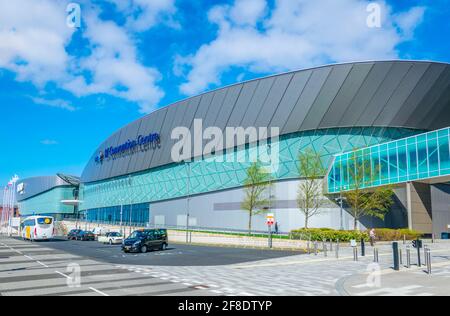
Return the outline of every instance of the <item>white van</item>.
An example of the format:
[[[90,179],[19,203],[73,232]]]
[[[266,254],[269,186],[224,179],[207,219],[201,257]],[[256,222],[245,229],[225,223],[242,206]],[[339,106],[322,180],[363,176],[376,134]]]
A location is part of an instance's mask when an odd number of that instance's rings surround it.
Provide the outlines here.
[[[32,216],[24,219],[20,227],[21,229],[21,237],[25,240],[37,241],[42,240],[48,240],[53,239],[55,234],[54,223],[54,218],[47,216]]]

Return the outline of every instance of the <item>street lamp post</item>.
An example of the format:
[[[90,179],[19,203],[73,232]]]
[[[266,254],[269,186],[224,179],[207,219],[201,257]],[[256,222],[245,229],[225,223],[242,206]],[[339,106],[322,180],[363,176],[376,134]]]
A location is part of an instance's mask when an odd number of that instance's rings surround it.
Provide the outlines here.
[[[189,243],[189,226],[190,208],[190,182],[191,166],[190,162],[187,162],[188,171],[187,174],[187,195],[188,193],[187,200],[186,221],[186,243]]]
[[[129,224],[129,235],[131,235],[132,229],[132,218],[133,204],[130,204],[130,209]]]
[[[120,232],[123,236],[124,235],[123,232],[123,227],[122,229],[123,221],[123,200],[119,201],[121,202],[120,213]]]
[[[335,199],[337,200],[335,201],[339,202],[340,208],[340,229],[341,231],[344,230],[344,223],[343,214],[344,210],[343,203],[345,199],[342,195],[342,192],[340,192],[340,197]]]

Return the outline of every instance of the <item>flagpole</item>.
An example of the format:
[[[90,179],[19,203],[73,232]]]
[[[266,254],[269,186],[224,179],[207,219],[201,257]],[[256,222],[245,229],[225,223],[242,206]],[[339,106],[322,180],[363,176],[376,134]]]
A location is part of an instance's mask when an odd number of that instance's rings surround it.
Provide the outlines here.
[[[16,184],[19,179],[20,178],[16,175],[14,175],[11,182],[12,182],[11,201],[11,205],[9,217],[9,236],[13,235],[12,234],[12,223],[14,216],[15,205],[16,191]]]
[[[11,193],[11,185],[12,185],[11,181],[9,181],[7,187],[6,201],[6,205],[4,221],[6,235],[9,231],[9,224],[8,226],[9,220],[10,205]]]
[[[0,232],[3,233],[4,226],[5,214],[6,211],[7,187],[3,187],[3,191],[2,206],[2,211],[0,221]]]

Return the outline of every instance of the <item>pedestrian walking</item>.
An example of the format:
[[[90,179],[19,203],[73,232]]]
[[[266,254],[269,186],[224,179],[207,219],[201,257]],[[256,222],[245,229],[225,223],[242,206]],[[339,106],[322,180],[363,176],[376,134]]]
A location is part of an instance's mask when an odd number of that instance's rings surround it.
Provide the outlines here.
[[[370,243],[372,247],[375,245],[376,235],[375,229],[373,227],[370,231],[369,235],[370,239]]]
[[[278,236],[279,231],[278,222],[275,222],[274,231],[275,229],[275,234],[277,234]]]

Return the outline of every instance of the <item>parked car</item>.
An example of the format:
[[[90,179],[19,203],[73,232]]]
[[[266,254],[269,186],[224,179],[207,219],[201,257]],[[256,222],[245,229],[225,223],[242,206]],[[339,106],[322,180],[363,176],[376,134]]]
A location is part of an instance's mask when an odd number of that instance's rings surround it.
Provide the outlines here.
[[[109,245],[118,244],[122,244],[124,238],[123,238],[122,234],[121,234],[117,232],[108,232],[110,233],[106,233],[106,235],[102,236],[98,236],[98,242],[105,244],[111,244]]]
[[[96,238],[92,231],[80,231],[76,236],[76,240],[85,241],[95,241]]]
[[[106,235],[109,231],[109,230],[103,227],[95,227],[92,232],[95,233],[93,234],[97,236]]]
[[[75,240],[77,239],[77,235],[83,230],[80,229],[73,229],[68,233],[67,238],[69,240]]]
[[[125,253],[134,252],[138,252],[145,253],[152,250],[163,250],[167,249],[168,245],[168,238],[166,229],[146,229],[144,230],[138,230],[132,233],[129,237],[124,240],[122,245],[122,249]]]

